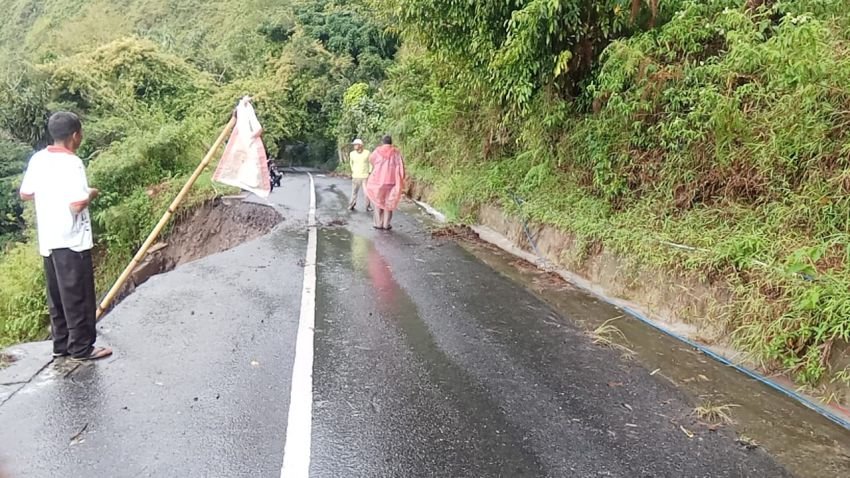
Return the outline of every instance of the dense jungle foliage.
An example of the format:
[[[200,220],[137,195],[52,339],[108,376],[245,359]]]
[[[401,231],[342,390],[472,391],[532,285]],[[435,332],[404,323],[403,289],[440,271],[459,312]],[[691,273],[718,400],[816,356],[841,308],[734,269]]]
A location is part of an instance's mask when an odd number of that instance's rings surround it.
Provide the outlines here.
[[[768,369],[787,371],[805,385],[823,384],[825,378],[847,381],[848,370],[830,370],[831,351],[850,342],[850,138],[847,127],[850,116],[850,18],[848,1],[814,0],[744,2],[739,0],[604,1],[446,2],[400,0],[391,4],[386,17],[406,42],[384,88],[388,115],[418,178],[432,183],[437,204],[460,220],[472,220],[478,204],[495,203],[532,222],[553,225],[573,235],[579,247],[563,260],[580,270],[588,258],[604,248],[629,260],[624,275],[647,269],[691,275],[731,292],[731,304],[720,304],[710,313],[720,334],[705,340],[731,340]]]
[[[372,144],[383,130],[397,135],[417,180],[431,184],[436,204],[457,221],[473,221],[478,206],[492,202],[531,222],[553,225],[574,236],[579,247],[563,260],[579,269],[598,250],[611,250],[630,261],[624,275],[647,269],[693,276],[728,291],[733,299],[710,312],[720,342],[728,338],[768,369],[789,372],[806,386],[850,378],[850,371],[830,369],[831,351],[850,342],[850,142],[847,125],[850,120],[850,0],[521,0],[513,2],[448,0],[274,1],[217,2],[151,0],[86,2],[13,0],[0,24],[0,64],[7,73],[0,87],[0,171],[4,178],[0,232],[9,244],[0,263],[0,334],[6,341],[30,338],[42,328],[43,304],[37,255],[25,240],[27,215],[9,192],[30,150],[44,142],[42,125],[48,110],[71,107],[85,116],[88,137],[83,152],[94,184],[107,192],[93,207],[100,246],[107,253],[100,274],[109,277],[111,257],[125,257],[136,246],[166,197],[216,134],[236,96],[255,94],[272,153],[281,160],[332,166],[345,143],[358,134]],[[197,201],[216,193],[208,181],[197,193]]]
[[[398,38],[384,29],[365,6],[332,0],[283,2],[268,0],[206,2],[198,0],[93,1],[89,2],[9,0],[0,21],[0,251],[0,345],[44,336],[46,311],[40,260],[33,245],[32,214],[17,201],[17,188],[29,154],[47,143],[45,122],[51,111],[68,108],[83,117],[85,141],[79,154],[87,164],[90,182],[103,192],[91,208],[97,241],[98,287],[102,293],[123,267],[229,118],[238,97],[252,95],[265,130],[267,149],[282,164],[336,165],[338,140],[347,143],[360,132],[361,101],[382,82],[398,48]],[[222,192],[205,174],[185,207],[202,202]]]

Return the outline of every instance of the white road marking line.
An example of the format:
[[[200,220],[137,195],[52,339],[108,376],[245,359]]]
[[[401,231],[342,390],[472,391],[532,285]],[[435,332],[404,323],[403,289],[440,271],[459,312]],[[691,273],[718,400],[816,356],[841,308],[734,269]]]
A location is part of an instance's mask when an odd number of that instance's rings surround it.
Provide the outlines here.
[[[308,240],[299,323],[296,341],[296,349],[291,384],[291,390],[283,462],[281,473],[281,478],[307,478],[309,475],[311,448],[312,418],[312,378],[314,347],[314,327],[315,321],[317,236],[316,217],[316,194],[313,176],[308,173],[310,180],[310,204],[308,216]]]

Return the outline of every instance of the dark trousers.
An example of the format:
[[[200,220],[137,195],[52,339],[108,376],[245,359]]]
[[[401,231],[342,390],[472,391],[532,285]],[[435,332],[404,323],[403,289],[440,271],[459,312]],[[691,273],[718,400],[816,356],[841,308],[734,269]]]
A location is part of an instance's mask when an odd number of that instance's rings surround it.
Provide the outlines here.
[[[76,252],[69,249],[56,249],[51,251],[51,255],[44,258],[44,264],[47,287],[47,297],[53,337],[53,350],[55,354],[69,354],[75,357],[83,357],[91,353],[96,339],[96,304],[92,258],[90,251]]]

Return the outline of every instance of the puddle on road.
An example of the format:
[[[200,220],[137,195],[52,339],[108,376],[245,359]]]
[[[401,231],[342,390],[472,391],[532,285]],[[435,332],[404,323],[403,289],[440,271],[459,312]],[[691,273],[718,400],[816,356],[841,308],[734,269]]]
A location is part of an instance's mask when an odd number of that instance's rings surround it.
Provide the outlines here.
[[[491,246],[461,241],[461,245],[494,269],[530,290],[569,320],[577,322],[590,331],[607,320],[622,316],[611,323],[622,331],[628,341],[625,345],[635,353],[635,359],[647,368],[647,372],[668,380],[693,397],[695,406],[706,403],[735,405],[731,410],[734,428],[740,436],[748,438],[763,447],[794,474],[803,478],[845,478],[850,475],[850,431],[844,429],[792,399],[704,355],[690,347],[630,317],[623,311],[602,301],[550,274],[539,270]]]

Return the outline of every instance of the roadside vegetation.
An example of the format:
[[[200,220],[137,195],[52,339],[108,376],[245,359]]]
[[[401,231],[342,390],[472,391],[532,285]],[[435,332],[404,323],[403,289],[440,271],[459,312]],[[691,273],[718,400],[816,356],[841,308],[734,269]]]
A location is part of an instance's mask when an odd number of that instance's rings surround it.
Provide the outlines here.
[[[51,111],[68,108],[83,117],[85,141],[79,154],[87,164],[90,182],[103,192],[91,209],[96,236],[97,282],[101,293],[111,284],[228,120],[237,98],[252,94],[266,131],[265,141],[270,154],[284,164],[336,165],[337,139],[359,133],[343,110],[347,90],[351,87],[362,96],[381,81],[396,52],[397,40],[369,19],[361,7],[331,0],[282,2],[268,0],[208,2],[168,2],[164,0],[144,0],[117,5],[110,0],[96,0],[81,7],[73,1],[41,2],[10,0],[0,21],[0,320],[0,345],[46,337],[46,312],[41,263],[35,247],[32,211],[16,200],[21,174],[32,151],[46,145],[45,122]],[[191,208],[227,190],[210,182],[209,172],[200,179],[184,208]]]
[[[729,291],[732,299],[712,316],[736,345],[769,370],[788,372],[802,384],[813,386],[848,376],[830,368],[831,352],[850,342],[850,114],[850,4],[846,1],[801,0],[748,2],[743,0],[457,2],[411,1],[375,1],[403,34],[404,48],[383,89],[389,125],[398,133],[417,179],[431,184],[436,205],[459,221],[474,221],[478,206],[492,202],[530,222],[553,225],[576,238],[578,250],[564,260],[577,268],[598,250],[613,251],[630,262],[630,268],[684,273]]]
[[[612,251],[629,262],[628,268],[691,275],[729,292],[731,300],[710,314],[726,337],[768,370],[788,373],[804,385],[816,386],[830,380],[849,382],[850,371],[831,368],[832,353],[850,343],[850,26],[849,0],[525,0],[516,2],[419,0],[186,2],[139,0],[120,7],[107,0],[95,0],[80,10],[74,2],[12,0],[0,22],[0,71],[8,71],[0,85],[0,222],[0,344],[35,337],[43,330],[44,309],[38,257],[31,243],[28,212],[12,197],[16,179],[30,151],[44,143],[42,126],[47,112],[62,106],[84,114],[87,138],[83,152],[94,183],[106,193],[93,207],[102,258],[99,277],[105,282],[138,244],[156,214],[226,120],[233,101],[246,92],[255,95],[270,153],[281,161],[334,167],[354,135],[372,143],[387,130],[402,144],[415,180],[431,185],[432,200],[456,222],[471,222],[480,205],[493,204],[534,223],[552,225],[575,237],[576,248],[564,261],[577,268],[599,250]],[[196,192],[196,202],[217,194],[208,179]]]

